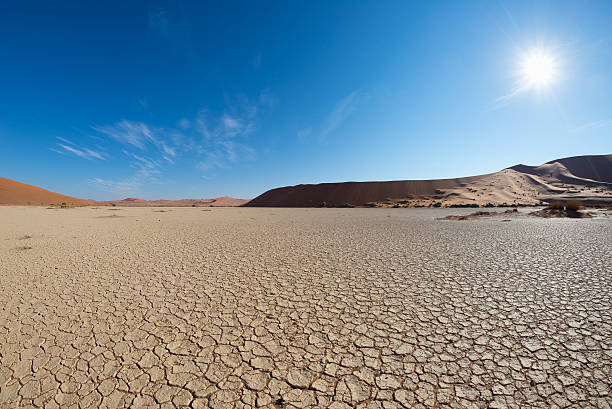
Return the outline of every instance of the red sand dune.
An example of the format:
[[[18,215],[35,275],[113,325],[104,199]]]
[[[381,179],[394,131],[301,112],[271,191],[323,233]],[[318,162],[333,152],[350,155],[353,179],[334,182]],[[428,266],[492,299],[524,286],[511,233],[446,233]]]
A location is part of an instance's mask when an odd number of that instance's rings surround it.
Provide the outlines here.
[[[249,201],[245,199],[238,199],[230,197],[220,197],[212,199],[197,199],[163,200],[157,200],[149,201],[141,199],[132,198],[128,198],[121,200],[100,202],[99,204],[107,205],[126,206],[138,207],[157,206],[180,207],[188,207],[192,206],[201,207],[220,206],[227,207],[240,206]]]
[[[412,180],[377,182],[357,182],[310,184],[285,187],[269,190],[251,201],[226,197],[212,199],[148,200],[132,198],[114,201],[100,202],[79,199],[48,191],[44,189],[0,177],[0,204],[25,205],[47,205],[53,203],[64,203],[76,205],[160,206],[222,206],[291,207],[346,206],[344,205],[361,206],[373,205],[380,206],[429,206],[439,203],[444,206],[456,204],[484,205],[489,204],[537,204],[544,201],[576,199],[586,202],[599,202],[612,203],[612,154],[570,157],[551,161],[539,166],[517,165],[495,173],[461,178],[429,180]]]
[[[442,205],[465,204],[485,205],[489,203],[496,205],[507,204],[537,204],[543,201],[575,199],[587,202],[612,202],[612,155],[570,157],[552,161],[540,166],[518,165],[495,173],[469,177],[449,179],[388,181],[380,182],[355,182],[308,184],[278,188],[270,190],[250,201],[244,206],[257,207],[308,207],[353,205],[358,206],[374,205],[381,206],[428,206],[438,203]]]
[[[171,200],[161,200],[151,201],[135,198],[128,198],[121,200],[113,201],[97,202],[93,200],[88,200],[80,199],[63,195],[34,186],[25,184],[8,179],[0,177],[0,205],[44,205],[65,203],[69,205],[83,206],[84,205],[109,205],[114,204],[120,206],[193,206],[239,206],[245,204],[248,200],[229,197],[221,197],[213,199],[193,199]]]
[[[0,204],[13,205],[44,205],[65,203],[71,205],[87,205],[92,203],[89,201],[63,195],[46,190],[42,188],[18,182],[8,179],[0,177]]]

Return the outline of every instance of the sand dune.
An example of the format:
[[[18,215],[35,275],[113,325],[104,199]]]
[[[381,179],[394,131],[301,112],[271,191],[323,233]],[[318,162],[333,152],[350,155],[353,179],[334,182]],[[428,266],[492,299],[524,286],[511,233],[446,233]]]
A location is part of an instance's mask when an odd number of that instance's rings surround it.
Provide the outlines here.
[[[76,198],[49,191],[42,188],[18,182],[8,179],[0,177],[0,204],[17,205],[44,205],[65,203],[71,205],[86,205],[91,203],[91,201]]]
[[[520,204],[531,205],[554,200],[578,199],[587,202],[612,202],[612,155],[571,157],[555,160],[540,166],[518,165],[495,173],[463,178],[428,180],[413,180],[378,182],[355,182],[310,184],[284,187],[270,190],[249,202],[246,206],[257,207],[297,207],[342,206],[348,205],[359,206],[373,205],[380,206],[431,206],[439,202],[441,206],[460,205],[487,205]]]
[[[81,206],[86,205],[98,205],[137,206],[168,206],[172,207],[209,206],[222,206],[226,207],[239,206],[244,204],[249,201],[245,199],[238,199],[226,196],[210,199],[157,200],[151,201],[135,198],[127,198],[122,200],[98,202],[93,200],[80,199],[49,191],[42,188],[26,184],[0,177],[0,205],[45,205],[65,203],[69,205]]]
[[[532,166],[520,164],[495,173],[469,177],[446,179],[306,184],[272,189],[250,201],[228,197],[208,199],[155,200],[151,201],[135,198],[112,201],[98,202],[70,197],[0,177],[0,204],[25,205],[47,205],[53,203],[65,203],[73,205],[84,205],[91,204],[141,207],[152,206],[245,206],[258,207],[282,207],[359,206],[398,207],[470,205],[511,205],[516,204],[533,205],[556,200],[576,199],[585,202],[612,203],[612,154],[570,157],[551,161],[539,166]]]
[[[173,207],[188,207],[193,206],[197,207],[220,206],[226,207],[241,206],[249,201],[245,199],[239,199],[225,196],[211,199],[191,199],[169,200],[155,200],[149,201],[141,199],[132,198],[128,198],[121,200],[100,202],[100,204],[109,205],[140,207],[154,206]]]

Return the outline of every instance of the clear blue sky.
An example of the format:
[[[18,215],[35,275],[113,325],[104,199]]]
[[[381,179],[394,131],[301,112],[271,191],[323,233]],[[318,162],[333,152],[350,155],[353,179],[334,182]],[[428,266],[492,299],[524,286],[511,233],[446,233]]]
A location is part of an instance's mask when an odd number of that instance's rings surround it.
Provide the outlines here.
[[[564,156],[612,153],[612,1],[466,1],[414,2],[398,1],[90,2],[41,2],[19,1],[3,4],[0,16],[0,176],[82,198],[111,199],[130,197],[179,199],[221,196],[253,197],[270,188],[303,183],[456,177],[492,172],[518,163],[537,164]],[[524,75],[524,59],[538,49],[555,65],[546,87],[524,86],[534,74]]]

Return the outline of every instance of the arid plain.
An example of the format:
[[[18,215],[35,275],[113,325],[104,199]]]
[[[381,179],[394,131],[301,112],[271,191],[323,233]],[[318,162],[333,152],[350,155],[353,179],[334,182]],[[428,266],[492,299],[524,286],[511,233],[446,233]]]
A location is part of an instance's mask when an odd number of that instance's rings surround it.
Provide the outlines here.
[[[0,407],[189,407],[194,408],[265,407],[376,408],[481,407],[610,407],[612,370],[612,219],[603,215],[589,219],[542,219],[522,215],[463,221],[435,220],[444,215],[470,213],[468,209],[113,208],[109,207],[56,209],[0,206]]]

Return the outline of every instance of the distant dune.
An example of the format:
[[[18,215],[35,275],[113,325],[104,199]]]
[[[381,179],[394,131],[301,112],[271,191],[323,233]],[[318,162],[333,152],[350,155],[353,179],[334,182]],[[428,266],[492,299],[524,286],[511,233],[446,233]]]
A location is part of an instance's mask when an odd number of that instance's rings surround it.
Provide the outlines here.
[[[552,161],[540,166],[517,165],[495,173],[469,177],[449,179],[370,182],[357,182],[306,184],[272,189],[250,201],[244,206],[257,207],[308,207],[331,206],[423,206],[477,205],[482,206],[488,205],[519,204],[530,205],[557,200],[577,199],[586,202],[612,203],[612,155],[570,157]]]
[[[0,204],[17,205],[44,205],[65,203],[71,205],[160,206],[188,207],[229,206],[274,207],[321,207],[362,206],[395,207],[472,205],[479,206],[513,204],[532,205],[558,200],[576,199],[588,203],[612,203],[612,155],[595,155],[570,157],[551,161],[539,166],[517,165],[494,173],[469,177],[446,179],[329,183],[296,185],[269,190],[251,201],[229,197],[220,197],[212,199],[155,200],[151,201],[136,198],[99,202],[70,197],[4,178],[0,178]]]
[[[156,200],[150,201],[134,198],[127,198],[122,200],[99,202],[99,204],[108,205],[126,206],[137,207],[156,206],[179,207],[187,207],[192,206],[199,207],[222,206],[226,207],[241,206],[248,202],[248,200],[229,197],[220,197],[212,199],[191,199],[169,200]]]
[[[180,206],[187,207],[194,206],[198,207],[203,206],[239,206],[245,204],[248,200],[229,197],[220,197],[212,199],[192,199],[170,200],[160,200],[150,201],[134,198],[127,198],[122,200],[98,202],[93,200],[85,200],[63,195],[34,186],[25,184],[5,178],[0,177],[0,205],[41,205],[60,204],[65,203],[69,205],[81,206],[86,205],[104,205],[131,206]]]
[[[71,205],[88,205],[91,201],[76,198],[49,191],[42,188],[18,182],[8,179],[0,177],[0,204],[9,205],[44,205],[65,203]]]

